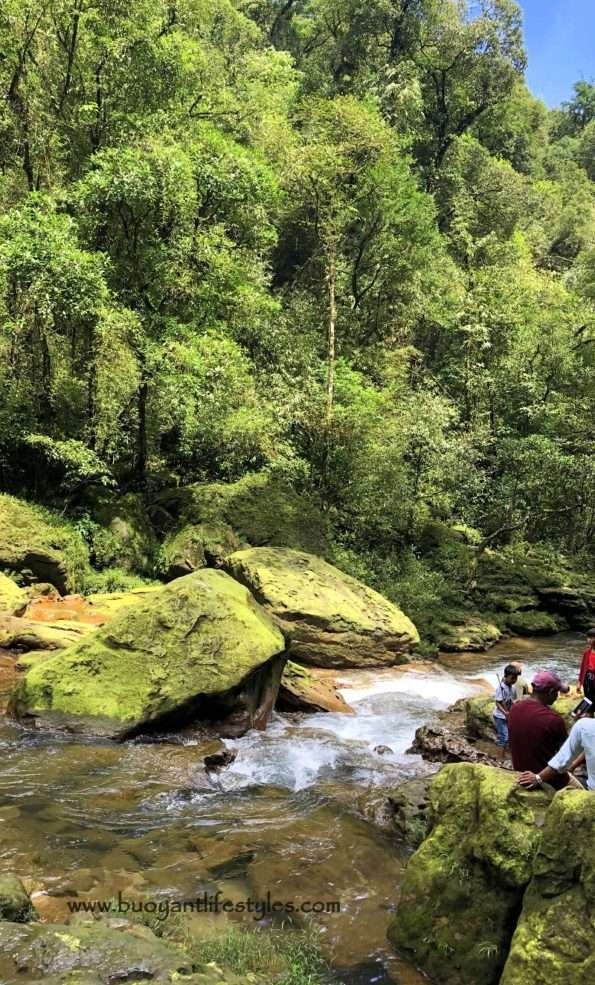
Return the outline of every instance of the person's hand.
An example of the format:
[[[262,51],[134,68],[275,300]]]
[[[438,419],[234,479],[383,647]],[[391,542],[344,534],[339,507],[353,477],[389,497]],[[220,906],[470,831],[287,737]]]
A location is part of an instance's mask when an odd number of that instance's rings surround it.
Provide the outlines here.
[[[531,789],[536,788],[540,786],[536,774],[530,771],[525,771],[518,777],[517,783],[527,789]]]

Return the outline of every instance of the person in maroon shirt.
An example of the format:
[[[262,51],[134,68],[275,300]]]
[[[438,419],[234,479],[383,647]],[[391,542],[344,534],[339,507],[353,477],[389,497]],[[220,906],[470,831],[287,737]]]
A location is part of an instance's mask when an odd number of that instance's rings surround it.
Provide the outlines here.
[[[595,628],[591,628],[587,633],[587,646],[583,654],[579,674],[578,691],[583,690],[584,696],[595,703]]]
[[[557,700],[559,692],[566,693],[570,690],[568,685],[562,683],[557,674],[541,670],[534,676],[532,682],[532,695],[514,703],[508,717],[509,742],[513,766],[516,771],[538,773],[542,770],[558,751],[567,738],[567,730],[563,718],[550,707]],[[570,778],[568,773],[562,773],[550,782],[557,790],[567,786]]]

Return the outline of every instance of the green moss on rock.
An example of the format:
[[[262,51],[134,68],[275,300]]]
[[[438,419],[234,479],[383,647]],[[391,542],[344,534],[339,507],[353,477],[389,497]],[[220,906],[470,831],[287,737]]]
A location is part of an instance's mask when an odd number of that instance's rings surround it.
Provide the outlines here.
[[[13,695],[13,708],[19,716],[33,717],[38,724],[118,737],[175,711],[200,697],[216,696],[233,689],[285,647],[283,636],[247,590],[220,571],[208,570],[179,579],[132,606],[124,608],[109,624],[90,634],[77,645],[30,670]]]
[[[19,573],[27,583],[39,581],[52,583],[62,594],[76,592],[82,588],[89,569],[88,550],[82,538],[74,528],[45,510],[8,495],[0,495],[0,569]]]
[[[593,935],[595,924],[595,855],[593,851],[593,840],[595,836],[595,798],[591,792],[567,790],[557,794],[547,814],[538,853],[535,858],[532,879],[524,897],[522,910],[501,980],[502,985],[591,985],[595,972],[595,951],[593,945]]]
[[[502,637],[502,631],[494,622],[484,619],[478,614],[469,614],[459,621],[441,626],[439,632],[439,649],[449,652],[484,651],[496,643]]]
[[[563,618],[544,611],[528,611],[520,610],[509,614],[505,619],[508,629],[512,632],[521,636],[546,635],[562,631],[568,626]]]
[[[189,524],[165,539],[163,546],[163,567],[168,578],[176,578],[214,563],[219,563],[222,559],[242,546],[240,540],[231,527],[224,523],[210,522],[209,523]]]
[[[159,549],[159,543],[149,519],[142,497],[134,493],[128,493],[120,496],[106,495],[97,499],[93,506],[93,516],[101,527],[93,533],[92,543],[94,562],[100,568],[117,568],[129,573],[134,572],[150,576],[154,571]]]
[[[288,639],[290,656],[298,662],[324,667],[349,667],[389,665],[405,662],[420,639],[414,624],[393,604],[378,593],[317,557],[302,552],[279,548],[254,548],[233,554],[226,562],[226,568],[235,578],[250,589],[256,597],[273,615]]]
[[[26,592],[17,585],[15,581],[0,572],[0,612],[10,615],[20,614],[25,609],[28,602],[28,597]]]
[[[191,565],[201,567],[206,562],[215,564],[241,547],[267,545],[300,549],[327,557],[330,550],[330,533],[327,520],[314,501],[296,492],[286,484],[264,473],[246,475],[236,483],[197,483],[162,494],[156,502],[156,514],[167,518],[166,526],[171,526],[164,544],[164,568],[173,576],[187,573]]]
[[[444,767],[433,782],[430,792],[430,834],[410,860],[404,878],[397,912],[389,930],[389,938],[396,947],[409,956],[434,980],[445,985],[496,985],[505,960],[525,888],[531,878],[533,858],[537,850],[541,827],[549,801],[548,793],[523,791],[516,784],[516,774],[489,767],[463,763]]]

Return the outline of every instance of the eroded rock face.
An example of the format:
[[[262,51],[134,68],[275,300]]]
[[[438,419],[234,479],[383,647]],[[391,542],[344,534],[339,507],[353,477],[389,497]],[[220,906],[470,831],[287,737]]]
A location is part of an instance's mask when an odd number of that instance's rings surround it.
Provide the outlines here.
[[[317,557],[298,551],[287,549],[262,547],[237,552],[227,559],[226,568],[237,580],[248,587],[254,595],[272,614],[288,640],[290,657],[299,663],[331,668],[393,665],[407,661],[409,652],[419,643],[419,636],[413,623],[394,605],[376,592]]]
[[[541,985],[545,982],[555,985],[591,985],[595,968],[595,954],[593,946],[593,931],[595,916],[595,854],[593,850],[593,838],[595,834],[595,798],[590,791],[564,790],[556,795],[547,813],[538,852],[533,863],[533,877],[524,896],[523,907],[501,980],[501,985]]]
[[[31,582],[49,582],[63,594],[77,590],[88,568],[88,551],[81,537],[70,527],[39,508],[8,495],[0,495],[0,569],[19,572]]]
[[[437,776],[430,789],[429,835],[409,861],[402,886],[402,892],[396,915],[389,929],[389,938],[394,945],[410,957],[437,982],[446,985],[496,985],[504,964],[525,889],[531,878],[533,859],[537,851],[541,828],[550,799],[549,793],[524,791],[515,784],[518,775],[494,768],[464,763],[445,767]]]
[[[126,606],[109,624],[87,635],[78,644],[32,668],[15,691],[12,707],[17,714],[43,726],[121,738],[173,713],[208,713],[210,702],[216,706],[213,717],[223,710],[230,712],[236,704],[228,698],[234,690],[242,687],[244,706],[255,711],[268,699],[281,670],[271,671],[265,682],[257,673],[276,656],[283,654],[285,644],[282,634],[248,591],[221,571],[209,570],[181,578],[131,606]],[[224,696],[223,704],[217,708],[218,696]]]
[[[342,697],[331,680],[326,680],[309,669],[288,661],[284,669],[279,692],[278,707],[280,711],[331,712],[353,713],[353,709]]]

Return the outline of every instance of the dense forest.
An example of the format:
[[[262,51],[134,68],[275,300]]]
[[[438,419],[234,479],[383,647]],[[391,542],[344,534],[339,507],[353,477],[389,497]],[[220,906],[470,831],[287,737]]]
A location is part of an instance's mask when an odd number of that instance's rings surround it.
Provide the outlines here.
[[[435,556],[435,530],[445,524],[470,545],[588,560],[595,527],[595,373],[595,85],[578,81],[571,101],[551,112],[527,90],[521,14],[513,0],[126,0],[3,0],[0,15],[0,488],[60,510],[93,542],[97,495],[136,494],[148,508],[164,490],[203,481],[233,483],[257,472],[283,484],[320,509],[331,529],[333,562],[395,598],[416,616],[449,600],[457,555]]]

